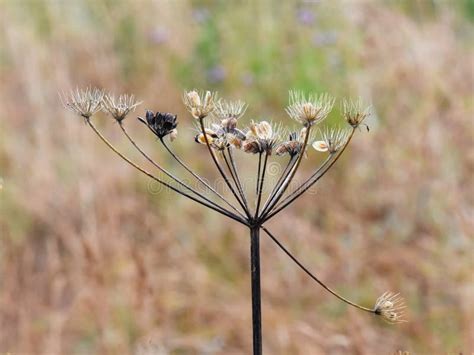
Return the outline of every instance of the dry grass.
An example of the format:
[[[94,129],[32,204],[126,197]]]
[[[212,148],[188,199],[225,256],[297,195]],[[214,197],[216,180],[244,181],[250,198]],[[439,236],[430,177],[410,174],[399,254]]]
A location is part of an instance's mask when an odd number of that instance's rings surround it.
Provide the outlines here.
[[[419,354],[474,352],[473,255],[473,64],[472,26],[455,3],[417,2],[416,9],[386,2],[330,2],[308,6],[317,19],[298,13],[301,5],[281,5],[262,0],[256,5],[216,4],[208,9],[182,1],[7,1],[0,2],[0,175],[3,187],[0,194],[0,351],[16,354],[115,354],[122,353],[231,354],[250,353],[251,342],[247,231],[170,193],[150,194],[148,182],[111,155],[82,123],[60,108],[57,92],[75,85],[91,84],[136,94],[147,108],[178,112],[181,123],[177,148],[211,179],[210,164],[197,153],[201,148],[192,143],[191,121],[179,101],[182,88],[211,85],[230,97],[241,97],[250,102],[249,116],[260,114],[282,116],[288,87],[324,89],[339,95],[360,95],[371,99],[376,113],[369,134],[359,134],[345,157],[321,183],[316,195],[309,195],[271,224],[272,229],[306,264],[333,287],[369,306],[384,290],[399,290],[408,301],[410,322],[394,327],[348,309],[315,285],[267,240],[262,241],[264,348],[268,354],[391,354],[400,349]],[[332,27],[338,32],[334,43],[311,43],[313,32],[328,34]],[[137,123],[134,131],[149,151],[158,146]],[[113,122],[105,117],[103,125],[114,141],[121,138]],[[296,25],[297,16],[307,16],[308,25]],[[156,155],[165,163],[167,157],[155,148]],[[304,162],[309,167],[316,162],[311,158]]]

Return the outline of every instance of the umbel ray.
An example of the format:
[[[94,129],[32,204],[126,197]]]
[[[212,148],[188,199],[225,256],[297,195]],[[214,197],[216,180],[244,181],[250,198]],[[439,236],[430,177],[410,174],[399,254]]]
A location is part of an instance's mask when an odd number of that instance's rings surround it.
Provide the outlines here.
[[[176,139],[178,134],[177,115],[169,113],[146,111],[145,116],[137,119],[155,135],[163,149],[192,177],[201,188],[197,189],[159,164],[137,144],[126,128],[125,119],[140,103],[131,95],[121,95],[117,97],[96,88],[75,89],[61,98],[65,107],[81,117],[97,136],[114,152],[128,164],[163,186],[248,228],[250,237],[250,258],[252,305],[253,354],[262,354],[262,335],[260,269],[260,230],[266,234],[292,261],[322,287],[343,302],[362,311],[376,315],[390,323],[404,322],[403,314],[404,304],[398,294],[387,292],[378,298],[372,308],[364,307],[342,296],[328,286],[298,260],[274,235],[265,224],[299,198],[323,177],[337,161],[348,146],[357,130],[362,126],[369,127],[363,122],[369,114],[369,108],[364,106],[361,100],[343,100],[342,113],[348,128],[317,129],[332,110],[335,100],[327,94],[306,94],[290,90],[287,114],[301,126],[294,132],[285,132],[280,126],[264,121],[250,123],[249,127],[243,128],[238,125],[248,106],[244,102],[218,99],[216,92],[192,90],[183,94],[183,102],[195,122],[198,132],[194,139],[199,144],[204,145],[212,161],[225,184],[226,192],[220,192],[199,175],[181,158],[173,150],[170,143]],[[133,146],[161,175],[150,172],[120,152],[99,130],[94,122],[94,115],[101,110],[107,113],[118,123],[119,128]],[[309,146],[328,156],[303,183],[291,186],[296,174],[308,152]],[[238,152],[250,157],[257,156],[255,187],[245,189],[235,157]],[[275,155],[287,157],[286,164],[276,182],[269,187],[268,194],[263,194],[270,159]],[[315,132],[319,137],[314,140]]]

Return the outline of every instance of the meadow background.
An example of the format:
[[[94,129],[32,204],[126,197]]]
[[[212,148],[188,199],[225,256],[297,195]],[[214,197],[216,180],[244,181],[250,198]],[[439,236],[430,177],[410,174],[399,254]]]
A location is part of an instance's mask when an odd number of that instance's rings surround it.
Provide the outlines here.
[[[336,167],[319,183],[318,188],[269,223],[269,227],[305,264],[331,286],[358,302],[369,306],[385,290],[401,291],[409,306],[408,323],[392,326],[348,308],[316,285],[264,236],[262,242],[262,274],[264,349],[267,354],[393,354],[399,350],[417,354],[471,354],[474,350],[473,165],[473,38],[474,2],[470,0],[290,1],[0,0],[0,354],[249,354],[251,347],[251,328],[248,231],[167,191],[156,192],[147,179],[129,168],[96,139],[82,121],[62,108],[57,93],[78,86],[96,85],[120,93],[133,93],[144,102],[136,114],[143,114],[145,108],[178,113],[180,135],[173,147],[210,180],[218,178],[204,148],[193,143],[193,122],[181,103],[182,90],[196,87],[215,89],[224,97],[244,99],[250,106],[245,119],[262,118],[293,124],[284,112],[288,88],[328,92],[340,98],[361,96],[373,105],[370,133],[360,132]],[[168,167],[178,169],[153,138],[132,116],[127,123],[142,145]],[[138,159],[110,118],[99,116],[96,122],[119,147]],[[318,163],[318,153],[312,152],[305,161],[300,178]],[[327,123],[334,124],[341,119],[338,104]]]

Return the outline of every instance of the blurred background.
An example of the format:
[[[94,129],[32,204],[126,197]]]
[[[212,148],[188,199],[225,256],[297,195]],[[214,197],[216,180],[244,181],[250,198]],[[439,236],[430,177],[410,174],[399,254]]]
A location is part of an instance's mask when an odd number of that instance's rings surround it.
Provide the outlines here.
[[[330,93],[339,98],[360,96],[373,106],[369,132],[360,131],[342,158],[314,190],[268,224],[269,229],[312,270],[335,289],[355,301],[370,306],[386,290],[402,292],[408,306],[408,323],[394,326],[348,308],[311,281],[267,237],[262,239],[262,274],[264,349],[267,354],[393,354],[400,350],[416,354],[469,354],[474,351],[473,214],[473,38],[474,2],[470,0],[290,1],[0,0],[0,354],[248,354],[251,350],[251,311],[247,230],[168,191],[156,191],[147,179],[116,158],[77,117],[63,109],[57,93],[78,86],[94,85],[118,93],[132,93],[145,103],[125,122],[140,144],[166,166],[186,177],[134,116],[147,109],[176,112],[180,120],[179,137],[172,147],[210,181],[218,177],[203,147],[193,143],[193,122],[180,101],[183,89],[200,88],[218,90],[221,96],[244,99],[250,105],[245,120],[266,118],[295,127],[284,112],[289,88]],[[95,122],[129,156],[139,159],[110,118],[99,114]],[[318,164],[321,154],[311,151],[298,178],[303,178]],[[257,159],[241,154],[239,158],[249,174]],[[339,100],[326,124],[341,122]]]

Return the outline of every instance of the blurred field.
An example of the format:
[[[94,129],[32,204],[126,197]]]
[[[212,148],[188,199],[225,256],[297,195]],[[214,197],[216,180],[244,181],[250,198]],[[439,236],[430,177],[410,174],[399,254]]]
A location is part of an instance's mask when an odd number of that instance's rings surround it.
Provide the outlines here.
[[[308,195],[268,225],[308,267],[344,295],[369,306],[385,290],[400,291],[409,305],[409,323],[393,327],[347,308],[308,279],[266,237],[262,241],[264,348],[266,354],[392,354],[399,350],[417,354],[474,353],[473,206],[473,36],[474,4],[471,0],[431,1],[261,1],[0,0],[0,354],[249,354],[251,347],[250,289],[247,230],[168,192],[154,193],[146,178],[131,170],[102,145],[79,119],[62,109],[57,92],[77,86],[95,85],[119,92],[131,92],[144,101],[139,113],[146,108],[179,113],[180,136],[174,147],[209,179],[216,178],[204,151],[192,141],[192,121],[179,100],[183,88],[216,88],[224,97],[241,98],[251,104],[246,118],[263,117],[292,124],[284,112],[289,88],[329,92],[339,97],[361,96],[373,104],[370,133],[360,132],[343,159],[320,183],[316,194]],[[178,170],[133,116],[128,124],[140,142],[162,162]],[[121,148],[136,157],[108,117],[98,123]],[[303,162],[307,173],[317,163],[316,152]],[[329,121],[330,125],[340,119],[337,108]]]

